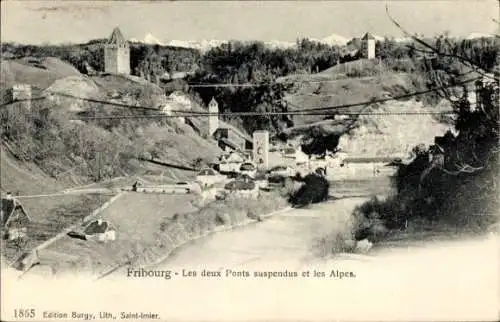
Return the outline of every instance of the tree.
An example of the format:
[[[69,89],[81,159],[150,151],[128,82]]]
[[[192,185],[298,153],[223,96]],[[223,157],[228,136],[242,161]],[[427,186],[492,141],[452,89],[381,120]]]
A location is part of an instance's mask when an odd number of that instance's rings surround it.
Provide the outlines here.
[[[499,118],[499,74],[492,69],[499,64],[499,40],[480,41],[473,44],[469,42],[453,43],[444,35],[436,38],[433,44],[416,37],[412,36],[416,44],[414,52],[434,53],[437,58],[434,66],[429,66],[430,78],[435,87],[440,88],[439,93],[441,97],[450,101],[457,115],[455,126],[458,135],[448,133],[435,139],[435,144],[426,151],[420,153],[412,163],[399,169],[396,177],[397,183],[397,203],[401,204],[403,211],[411,213],[416,216],[438,217],[452,217],[457,224],[460,217],[473,218],[476,224],[483,225],[491,223],[495,216],[471,216],[475,214],[494,214],[499,205],[497,180],[499,172],[498,162]],[[476,75],[475,90],[477,101],[473,107],[467,97],[467,87],[463,85],[464,74],[455,70],[458,66]],[[463,89],[462,94],[457,98],[456,93],[447,89],[454,84]],[[408,35],[402,26],[391,18],[396,25]],[[435,72],[437,67],[441,72]]]

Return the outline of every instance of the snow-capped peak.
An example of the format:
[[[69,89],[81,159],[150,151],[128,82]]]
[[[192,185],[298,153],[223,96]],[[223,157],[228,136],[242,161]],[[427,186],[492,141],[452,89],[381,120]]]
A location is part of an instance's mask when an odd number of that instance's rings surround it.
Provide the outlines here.
[[[166,46],[189,48],[197,49],[203,52],[207,51],[214,47],[217,47],[225,43],[226,43],[230,42],[226,40],[209,40],[193,41],[175,40],[171,40],[166,43]]]
[[[471,40],[469,39],[484,38],[490,38],[495,36],[491,34],[481,33],[472,33],[465,38],[467,39]]]
[[[297,44],[294,42],[283,41],[277,40],[272,40],[270,41],[266,41],[265,44],[268,47],[272,49],[280,48],[283,49],[291,48],[295,46]]]
[[[409,43],[413,41],[414,40],[410,37],[399,37],[401,38],[396,38],[393,40],[399,43]]]
[[[206,39],[200,40],[178,40],[174,39],[164,42],[161,41],[150,33],[147,33],[143,40],[139,40],[135,38],[130,38],[129,41],[132,42],[142,43],[146,44],[196,49],[205,52],[215,47],[232,42],[229,40],[219,40],[215,39],[207,40]],[[331,35],[320,39],[308,37],[309,40],[331,46],[338,46],[342,47],[346,46],[350,39],[336,34]],[[266,46],[272,49],[282,48],[280,49],[292,48],[296,46],[296,42],[273,40],[263,42]],[[403,38],[393,39],[397,42],[410,42],[412,38],[407,37]],[[481,34],[472,34],[468,38],[486,37],[491,35]],[[384,41],[385,37],[374,35],[374,38],[379,41]],[[241,41],[244,43],[249,41]]]
[[[349,40],[349,39],[346,38],[336,34],[333,34],[329,36],[321,39],[319,40],[320,42],[331,46],[333,45],[342,46],[346,45]]]
[[[158,45],[164,45],[164,44],[150,33],[148,33],[144,38],[143,43],[147,44]]]

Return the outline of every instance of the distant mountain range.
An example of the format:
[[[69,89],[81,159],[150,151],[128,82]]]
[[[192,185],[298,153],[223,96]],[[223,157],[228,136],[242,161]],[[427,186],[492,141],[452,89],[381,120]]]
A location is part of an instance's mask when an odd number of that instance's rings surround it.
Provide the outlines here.
[[[130,42],[142,43],[147,44],[156,45],[177,47],[198,49],[203,52],[231,41],[227,40],[217,40],[213,39],[211,40],[191,41],[179,40],[161,41],[150,33],[148,33],[142,40],[134,38],[129,39]],[[310,40],[332,46],[344,46],[351,40],[339,35],[333,34],[329,36],[321,39],[309,38]],[[289,48],[293,48],[297,44],[294,42],[275,40],[264,41],[264,44],[271,48],[280,48],[284,49]],[[463,38],[467,39],[484,38],[492,37],[495,35],[480,33],[475,33]],[[402,38],[395,38],[395,42],[410,42],[412,38],[406,37]],[[383,36],[373,35],[375,39],[381,41],[385,39]]]

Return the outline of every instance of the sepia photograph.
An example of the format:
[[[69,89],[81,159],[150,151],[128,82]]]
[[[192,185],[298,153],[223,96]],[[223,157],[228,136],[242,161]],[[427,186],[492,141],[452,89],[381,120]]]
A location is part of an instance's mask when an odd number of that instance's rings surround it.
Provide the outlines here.
[[[500,0],[248,1],[163,1],[9,0],[1,2],[0,194],[1,218],[1,321],[498,321],[500,317],[500,140]]]

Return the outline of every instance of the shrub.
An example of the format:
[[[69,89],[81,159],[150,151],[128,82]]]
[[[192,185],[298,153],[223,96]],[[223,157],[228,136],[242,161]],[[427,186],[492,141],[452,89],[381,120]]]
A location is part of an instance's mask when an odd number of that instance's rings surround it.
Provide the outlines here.
[[[218,213],[216,216],[216,224],[217,226],[224,225],[229,225],[231,221],[229,214],[225,213]]]
[[[360,224],[356,229],[357,238],[383,238],[388,229],[407,227],[415,223],[421,226],[429,224],[434,228],[446,229],[450,227],[462,229],[468,232],[481,233],[500,219],[498,208],[500,204],[498,197],[500,192],[497,183],[499,171],[498,154],[498,126],[499,118],[498,95],[498,84],[485,86],[480,94],[483,105],[481,109],[471,110],[468,101],[462,100],[454,105],[458,115],[455,127],[458,132],[456,136],[450,132],[435,138],[436,145],[429,149],[418,145],[413,151],[416,157],[409,165],[400,165],[394,180],[397,194],[385,200],[374,198],[356,209],[354,214],[360,218]]]
[[[297,190],[290,198],[289,201],[295,206],[304,206],[309,204],[322,202],[327,200],[329,195],[329,182],[323,177],[319,175],[315,174],[308,174],[304,179],[304,185]]]

